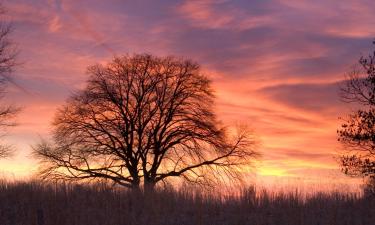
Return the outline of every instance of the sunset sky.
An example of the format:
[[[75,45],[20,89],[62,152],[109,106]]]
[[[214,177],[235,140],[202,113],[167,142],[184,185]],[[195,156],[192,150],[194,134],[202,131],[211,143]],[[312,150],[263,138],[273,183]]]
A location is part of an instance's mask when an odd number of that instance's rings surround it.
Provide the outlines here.
[[[262,154],[256,169],[256,179],[262,180],[278,179],[302,179],[307,182],[322,182],[335,180],[345,183],[354,182],[340,173],[336,157],[341,147],[337,140],[336,131],[340,124],[339,117],[350,113],[350,106],[339,101],[338,88],[346,74],[362,55],[366,55],[373,50],[372,41],[375,36],[375,0],[306,1],[302,0],[169,1],[81,0],[8,0],[3,3],[6,10],[5,19],[12,21],[14,30],[11,37],[18,47],[20,65],[13,74],[16,85],[10,85],[5,100],[24,108],[17,118],[18,125],[2,140],[12,145],[19,151],[14,158],[0,161],[0,173],[17,177],[27,177],[37,169],[36,161],[30,157],[31,147],[43,138],[48,138],[50,123],[56,110],[72,92],[84,86],[87,77],[86,67],[93,64],[107,62],[115,55],[138,53],[149,53],[161,56],[172,55],[191,59],[201,64],[203,70],[212,80],[216,91],[218,116],[227,126],[239,123],[249,124],[260,142],[259,150]]]

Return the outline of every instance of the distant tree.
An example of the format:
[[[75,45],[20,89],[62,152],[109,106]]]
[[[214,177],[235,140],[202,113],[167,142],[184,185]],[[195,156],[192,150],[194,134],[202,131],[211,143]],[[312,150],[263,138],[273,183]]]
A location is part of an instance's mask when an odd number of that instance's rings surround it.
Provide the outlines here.
[[[4,98],[5,94],[7,85],[12,79],[10,75],[16,65],[16,59],[17,51],[13,43],[9,40],[9,36],[12,30],[11,25],[4,20],[5,19],[0,18],[0,99]],[[14,126],[13,118],[15,117],[19,110],[19,108],[10,105],[0,104],[0,131],[4,133],[8,127]],[[0,158],[4,158],[9,156],[13,153],[13,149],[5,144],[0,144]],[[0,4],[0,17],[4,15],[4,9]]]
[[[35,147],[35,154],[41,161],[42,167],[41,174],[44,178],[76,180],[89,179],[104,179],[127,187],[138,188],[143,184],[146,190],[152,190],[158,182],[166,182],[168,178],[180,177],[190,182],[201,184],[211,184],[219,179],[240,178],[241,166],[248,163],[256,154],[253,141],[249,133],[244,129],[240,130],[235,138],[229,138],[228,132],[219,124],[214,111],[214,96],[210,80],[201,73],[198,64],[185,60],[181,60],[171,57],[158,57],[145,54],[131,56],[115,57],[113,61],[106,66],[96,65],[88,68],[89,77],[86,88],[73,95],[57,113],[53,125],[53,143],[42,143]]]
[[[365,184],[363,189],[364,193],[364,196],[368,198],[374,198],[375,196],[375,176],[369,176],[367,180],[366,178]]]
[[[363,176],[369,178],[368,183],[373,185],[375,176],[375,52],[367,57],[361,57],[359,61],[359,67],[357,67],[350,72],[348,79],[342,89],[342,98],[345,102],[354,103],[361,108],[348,116],[338,131],[339,141],[345,145],[347,153],[341,157],[342,171],[349,175],[356,176]]]

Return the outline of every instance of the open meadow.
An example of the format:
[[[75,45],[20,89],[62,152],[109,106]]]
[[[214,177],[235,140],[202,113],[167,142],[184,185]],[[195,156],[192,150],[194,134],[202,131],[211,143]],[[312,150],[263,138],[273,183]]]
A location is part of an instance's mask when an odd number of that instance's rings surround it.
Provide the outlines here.
[[[133,191],[126,189],[112,188],[101,185],[84,186],[67,184],[43,184],[36,182],[18,182],[8,183],[3,181],[0,185],[0,220],[3,225],[110,225],[195,225],[203,224],[216,225],[294,225],[373,225],[375,220],[375,198],[368,197],[364,198],[358,194],[330,193],[316,193],[307,197],[298,192],[280,193],[273,193],[269,191],[257,190],[253,187],[244,189],[237,195],[213,194],[190,191],[185,187],[178,190],[158,190],[152,194],[146,195],[141,192]]]

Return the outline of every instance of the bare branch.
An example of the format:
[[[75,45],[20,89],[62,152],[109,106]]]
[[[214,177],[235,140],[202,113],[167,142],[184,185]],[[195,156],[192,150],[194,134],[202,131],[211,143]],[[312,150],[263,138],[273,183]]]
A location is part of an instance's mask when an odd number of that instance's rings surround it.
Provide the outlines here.
[[[248,163],[255,155],[254,144],[246,132],[240,133],[234,142],[229,140],[227,132],[220,125],[213,110],[214,98],[211,82],[199,69],[199,65],[190,61],[177,59],[173,57],[160,58],[145,54],[140,55],[117,57],[106,66],[98,65],[89,67],[88,72],[90,76],[85,89],[73,95],[59,111],[53,124],[54,143],[46,147],[42,145],[35,148],[36,155],[40,158],[45,169],[41,170],[42,176],[67,179],[106,179],[125,186],[138,187],[142,182],[152,187],[170,177],[180,177],[189,180],[210,180],[224,176],[234,176],[242,165]]]
[[[352,176],[365,176],[373,177],[375,174],[375,52],[367,57],[361,57],[359,61],[359,66],[355,67],[348,75],[348,78],[341,90],[341,96],[343,101],[360,105],[362,109],[355,111],[346,118],[338,131],[339,139],[338,139],[345,147],[347,151],[341,158],[340,160],[343,172]]]
[[[0,18],[0,99],[4,98],[5,93],[7,84],[12,81],[12,77],[10,75],[14,68],[17,64],[16,60],[17,52],[18,52],[14,44],[10,41],[9,37],[12,30],[12,26],[8,23],[4,22],[4,20]],[[16,125],[14,119],[20,110],[20,108],[15,107],[11,105],[2,105],[0,108],[0,129],[3,136],[6,132],[8,128]],[[6,144],[0,144],[0,158],[12,156],[14,150],[11,146],[7,146]],[[4,9],[0,4],[0,16],[4,15]]]

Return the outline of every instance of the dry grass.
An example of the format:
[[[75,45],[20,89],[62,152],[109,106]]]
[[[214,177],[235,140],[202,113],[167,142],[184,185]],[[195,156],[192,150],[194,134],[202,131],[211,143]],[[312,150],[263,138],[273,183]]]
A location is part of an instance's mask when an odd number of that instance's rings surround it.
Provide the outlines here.
[[[209,225],[223,224],[228,225],[243,225],[248,224],[255,225],[270,224],[281,225],[285,224],[290,225],[335,225],[357,225],[375,224],[375,200],[370,198],[364,198],[358,195],[337,193],[325,194],[318,193],[304,198],[298,193],[272,193],[265,191],[257,191],[253,188],[249,188],[236,195],[217,195],[203,194],[196,191],[190,191],[186,188],[178,191],[168,190],[161,190],[151,196],[146,196],[141,193],[105,187],[104,185],[91,186],[42,184],[37,182],[1,182],[0,187],[0,225],[7,225],[132,225],[169,225],[181,225],[185,224],[194,225],[202,224]]]

